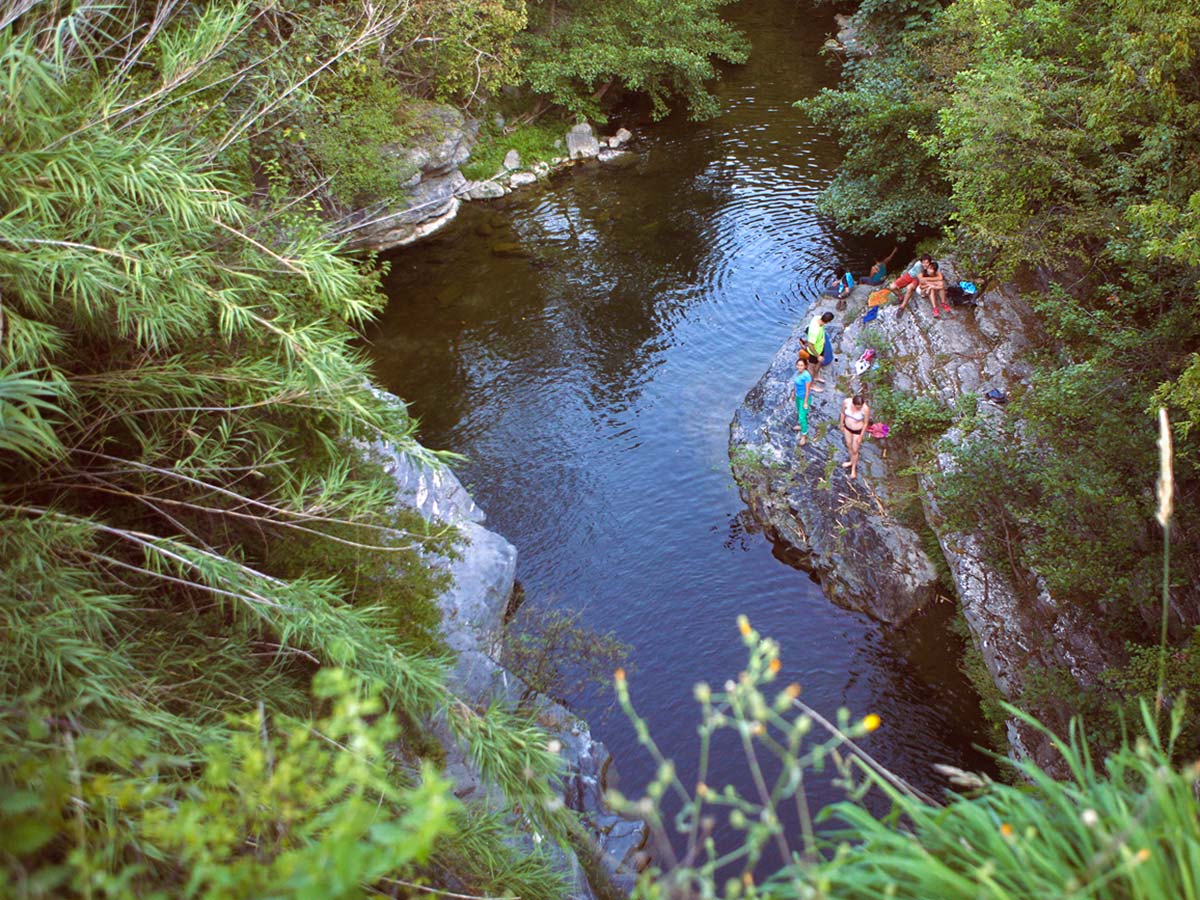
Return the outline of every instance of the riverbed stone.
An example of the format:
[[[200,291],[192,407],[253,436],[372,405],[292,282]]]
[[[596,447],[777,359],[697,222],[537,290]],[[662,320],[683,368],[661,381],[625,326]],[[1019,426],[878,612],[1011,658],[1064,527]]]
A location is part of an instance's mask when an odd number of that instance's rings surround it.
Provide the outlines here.
[[[510,149],[506,154],[503,161],[503,169],[511,171],[521,168],[521,158],[519,152],[514,149]]]
[[[492,245],[491,251],[494,256],[505,258],[522,258],[527,257],[531,254],[524,246],[517,242],[509,241],[501,241]]]
[[[501,182],[497,180],[467,182],[464,194],[467,199],[474,201],[496,199],[505,196],[508,192],[508,188]]]
[[[580,123],[569,129],[566,135],[566,143],[569,159],[574,160],[593,158],[600,153],[600,144],[590,123]]]
[[[512,174],[508,182],[512,188],[516,189],[536,183],[538,177],[535,173],[528,171],[523,171]]]
[[[607,148],[603,148],[599,152],[597,157],[600,163],[613,166],[622,167],[631,165],[637,161],[637,154],[627,151]]]
[[[608,138],[607,144],[609,148],[620,149],[633,138],[632,132],[622,126],[613,136]]]

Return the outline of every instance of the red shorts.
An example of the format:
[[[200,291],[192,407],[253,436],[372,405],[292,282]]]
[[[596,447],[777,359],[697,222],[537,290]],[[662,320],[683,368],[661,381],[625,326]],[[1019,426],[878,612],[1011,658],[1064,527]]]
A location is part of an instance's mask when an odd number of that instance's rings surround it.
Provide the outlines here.
[[[895,287],[903,289],[911,285],[917,284],[918,280],[910,275],[908,272],[904,272],[895,282]]]

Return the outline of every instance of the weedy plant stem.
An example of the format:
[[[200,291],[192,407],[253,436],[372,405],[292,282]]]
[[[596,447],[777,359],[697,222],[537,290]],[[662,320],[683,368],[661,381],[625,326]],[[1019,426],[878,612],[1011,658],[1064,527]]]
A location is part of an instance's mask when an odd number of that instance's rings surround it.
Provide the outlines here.
[[[1155,705],[1155,725],[1158,726],[1165,696],[1168,619],[1170,604],[1169,586],[1170,580],[1169,558],[1170,542],[1170,524],[1173,508],[1174,483],[1173,478],[1172,441],[1169,418],[1165,408],[1159,408],[1159,426],[1160,472],[1157,488],[1158,508],[1156,517],[1163,531],[1162,605],[1157,689]]]

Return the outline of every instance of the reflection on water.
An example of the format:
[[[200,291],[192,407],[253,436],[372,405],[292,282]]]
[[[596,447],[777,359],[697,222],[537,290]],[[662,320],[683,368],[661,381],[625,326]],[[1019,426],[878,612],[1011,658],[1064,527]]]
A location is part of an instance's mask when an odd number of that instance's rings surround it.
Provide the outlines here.
[[[630,643],[633,700],[688,781],[696,747],[691,685],[735,675],[745,659],[734,621],[739,612],[783,645],[783,679],[801,682],[807,702],[831,716],[839,706],[882,715],[885,725],[868,740],[870,753],[925,788],[936,788],[931,762],[977,765],[978,701],[956,669],[956,641],[945,628],[948,611],[934,610],[908,628],[894,631],[832,606],[808,576],[782,562],[748,520],[728,470],[727,443],[731,415],[803,314],[827,268],[837,260],[860,272],[891,245],[839,236],[814,210],[814,197],[831,176],[839,154],[827,135],[791,104],[834,82],[836,73],[816,54],[830,27],[827,9],[766,0],[746,0],[733,13],[755,42],[751,63],[731,71],[719,87],[727,113],[702,126],[675,119],[643,131],[639,163],[626,170],[577,170],[557,178],[550,188],[466,208],[452,228],[424,245],[395,253],[387,287],[392,300],[371,340],[379,381],[412,403],[425,443],[467,455],[459,474],[489,515],[489,525],[516,544],[532,611],[547,600],[583,610],[585,621]],[[592,723],[616,755],[627,791],[635,792],[654,770],[620,715]],[[589,719],[612,706],[608,694],[581,687],[570,700]],[[816,803],[838,799],[831,785],[816,785]],[[729,778],[741,777],[731,759]]]

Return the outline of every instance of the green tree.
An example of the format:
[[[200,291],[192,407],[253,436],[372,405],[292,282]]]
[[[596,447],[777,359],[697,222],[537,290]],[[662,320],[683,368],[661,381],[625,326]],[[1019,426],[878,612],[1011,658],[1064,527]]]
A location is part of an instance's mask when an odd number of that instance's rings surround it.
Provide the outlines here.
[[[717,75],[715,61],[744,62],[748,48],[743,37],[719,17],[719,10],[728,0],[623,0],[596,4],[580,0],[536,0],[529,4],[530,29],[519,39],[523,55],[522,74],[533,90],[580,117],[601,118],[599,100],[614,83],[649,96],[655,117],[666,115],[671,98],[684,100],[693,119],[709,118],[718,112],[717,99],[707,90],[706,83]]]

